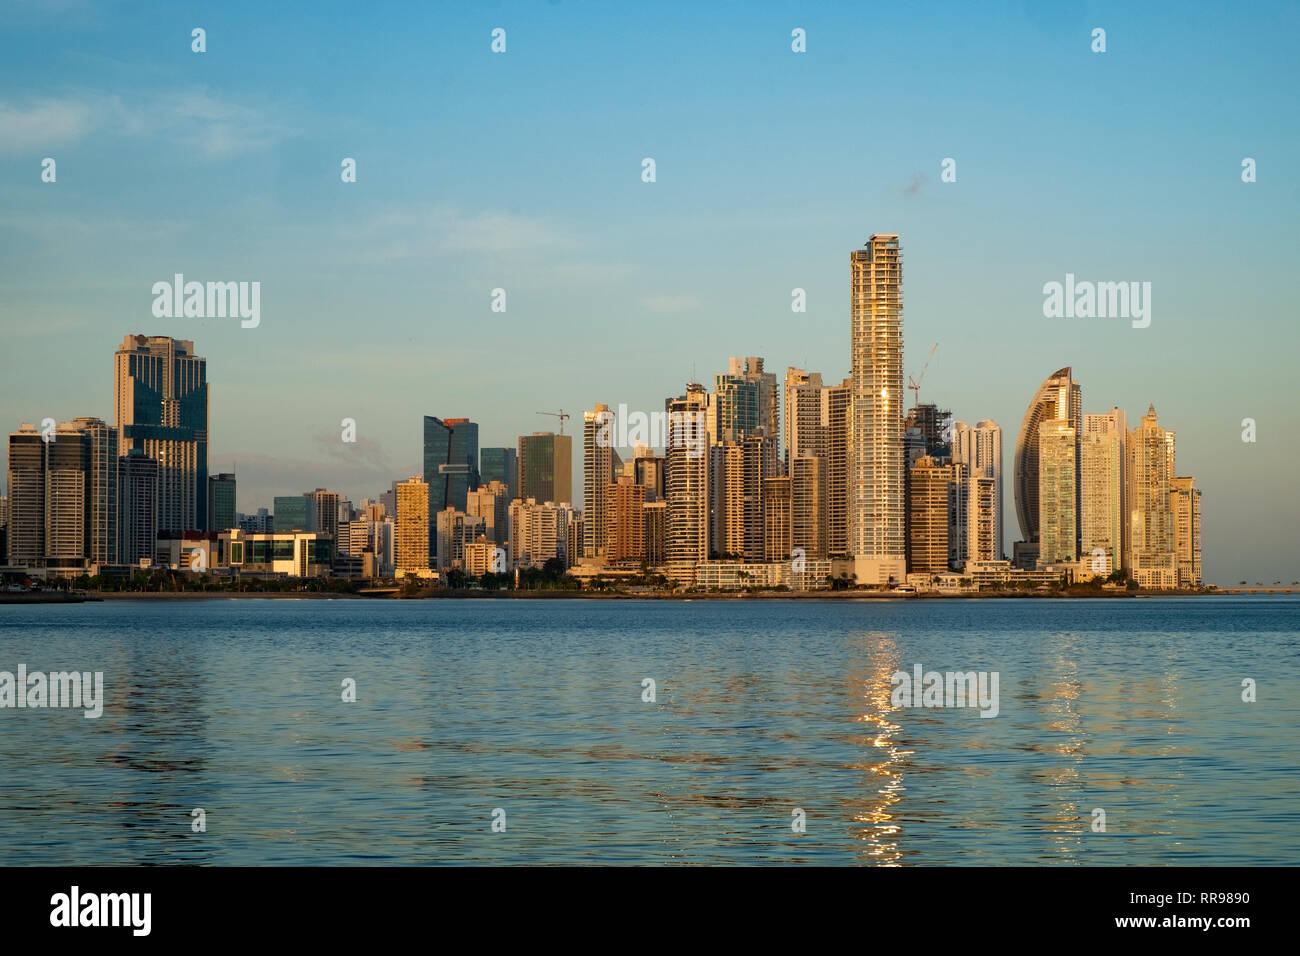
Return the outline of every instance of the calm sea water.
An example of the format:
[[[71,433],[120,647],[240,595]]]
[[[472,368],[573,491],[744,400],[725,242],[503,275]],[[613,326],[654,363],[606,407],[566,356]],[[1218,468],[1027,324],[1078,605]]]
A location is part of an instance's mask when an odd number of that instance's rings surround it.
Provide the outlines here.
[[[941,864],[1300,864],[1300,599],[1226,598],[864,602],[328,601],[228,600],[193,602],[119,601],[73,606],[0,606],[0,670],[103,670],[108,703],[98,721],[73,710],[0,710],[0,864],[692,863]],[[986,720],[970,709],[899,709],[890,704],[890,675],[920,662],[926,669],[998,671],[1001,714]],[[1258,702],[1240,700],[1245,677],[1258,681]],[[193,808],[206,811],[206,833],[191,831]],[[340,699],[344,679],[356,680],[357,702]],[[1106,833],[1092,832],[1093,808],[1106,812]],[[656,702],[642,701],[645,677],[656,680]],[[792,832],[795,808],[806,813],[806,834]],[[491,829],[496,808],[505,811],[505,832]]]

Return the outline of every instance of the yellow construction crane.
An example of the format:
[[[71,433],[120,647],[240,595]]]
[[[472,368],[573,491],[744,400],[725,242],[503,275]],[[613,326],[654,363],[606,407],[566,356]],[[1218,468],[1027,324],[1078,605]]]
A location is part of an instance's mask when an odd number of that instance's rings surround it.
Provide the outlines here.
[[[910,375],[908,388],[914,392],[914,407],[919,406],[919,388],[934,354],[938,346],[937,341],[932,347],[921,372],[920,378],[914,380]]]
[[[548,412],[540,411],[536,414],[557,417],[560,421],[559,430],[560,428],[559,434],[563,436],[564,421],[572,416],[564,412],[561,408],[558,412]]]

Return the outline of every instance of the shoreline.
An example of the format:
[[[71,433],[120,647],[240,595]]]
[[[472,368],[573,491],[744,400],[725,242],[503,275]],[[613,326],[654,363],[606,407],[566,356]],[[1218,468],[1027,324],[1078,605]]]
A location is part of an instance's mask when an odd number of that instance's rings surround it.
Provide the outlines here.
[[[511,590],[483,591],[464,590],[427,592],[407,597],[390,594],[350,594],[307,592],[129,592],[85,592],[85,601],[145,600],[149,601],[230,600],[523,600],[636,600],[669,601],[898,601],[1023,599],[1034,600],[1073,599],[1140,599],[1145,598],[1222,596],[1223,592],[1207,591],[1170,591],[1078,593],[984,592],[954,594],[853,591],[803,591],[746,593],[730,592],[664,593],[585,592],[556,590],[516,591]],[[11,603],[82,603],[78,599],[46,601],[17,601]]]

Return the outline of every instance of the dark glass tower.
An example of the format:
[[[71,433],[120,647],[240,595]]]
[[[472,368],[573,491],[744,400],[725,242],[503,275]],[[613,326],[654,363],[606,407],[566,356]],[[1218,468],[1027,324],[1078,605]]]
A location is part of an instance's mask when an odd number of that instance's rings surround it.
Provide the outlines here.
[[[424,479],[429,487],[429,528],[436,528],[436,514],[449,506],[463,512],[466,508],[468,491],[478,489],[480,481],[478,465],[479,458],[478,425],[464,418],[442,420],[433,416],[424,416]],[[429,534],[430,559],[436,558],[436,534]]]

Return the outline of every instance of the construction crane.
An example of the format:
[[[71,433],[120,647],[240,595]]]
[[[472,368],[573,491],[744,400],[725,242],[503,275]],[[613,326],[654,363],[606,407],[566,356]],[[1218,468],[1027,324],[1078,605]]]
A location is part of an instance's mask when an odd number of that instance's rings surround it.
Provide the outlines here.
[[[572,416],[564,412],[561,408],[558,412],[546,412],[540,411],[536,414],[557,417],[560,421],[560,429],[559,434],[563,436],[564,421]]]
[[[914,407],[919,406],[919,388],[934,354],[938,346],[937,341],[932,347],[918,379],[913,379],[910,375],[908,388],[914,392]]]

